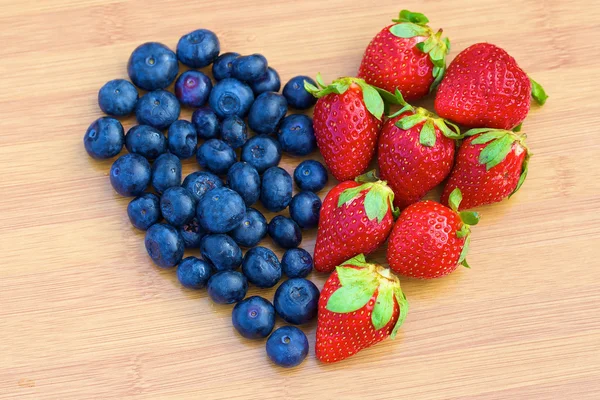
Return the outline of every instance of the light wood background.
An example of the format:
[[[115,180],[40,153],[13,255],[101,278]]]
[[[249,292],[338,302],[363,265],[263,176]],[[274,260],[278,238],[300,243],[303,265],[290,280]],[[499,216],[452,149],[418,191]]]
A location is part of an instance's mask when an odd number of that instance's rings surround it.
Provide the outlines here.
[[[596,399],[600,398],[600,159],[597,40],[600,34],[598,2],[549,0],[380,2],[308,1],[238,1],[0,0],[0,399],[120,399],[124,398],[233,399]],[[366,43],[403,7],[427,14],[433,27],[443,27],[453,43],[451,58],[470,44],[486,40],[507,49],[527,72],[544,85],[551,97],[544,108],[534,107],[524,125],[533,153],[529,176],[521,191],[509,201],[481,209],[482,223],[473,229],[470,270],[462,269],[448,277],[430,282],[402,280],[412,309],[396,341],[387,341],[335,366],[318,364],[313,355],[315,324],[304,327],[311,343],[310,357],[299,367],[288,371],[272,366],[265,356],[264,343],[240,339],[230,324],[230,307],[212,305],[205,293],[181,289],[173,271],[161,271],[152,265],[143,247],[143,234],[130,227],[125,211],[128,200],[113,193],[107,175],[110,163],[89,159],[81,141],[88,125],[102,114],[95,103],[98,88],[112,78],[125,78],[128,54],[141,42],[160,41],[174,48],[180,36],[202,26],[218,33],[224,51],[263,52],[285,81],[294,75],[323,73],[325,80],[356,73]],[[315,232],[306,233],[303,246],[312,252]],[[286,157],[282,164],[291,172],[299,160]],[[193,160],[184,165],[186,174],[197,168]],[[273,291],[250,291],[272,298]],[[311,276],[320,287],[325,277]],[[384,262],[382,250],[373,259]],[[129,128],[134,120],[126,119],[123,126]]]

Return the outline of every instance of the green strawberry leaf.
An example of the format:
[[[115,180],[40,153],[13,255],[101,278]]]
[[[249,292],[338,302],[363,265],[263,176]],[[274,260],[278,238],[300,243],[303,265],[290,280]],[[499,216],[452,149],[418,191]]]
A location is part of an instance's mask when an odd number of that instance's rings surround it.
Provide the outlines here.
[[[342,207],[341,206],[350,202],[360,195],[361,193],[369,187],[368,184],[364,184],[359,186],[347,189],[343,191],[340,195],[338,199],[338,207]]]
[[[436,141],[435,128],[432,119],[428,118],[424,125],[422,126],[419,140],[421,145],[428,147],[433,147]]]
[[[377,175],[377,171],[375,170],[371,170],[355,178],[356,183],[371,183],[379,181],[379,177]]]
[[[531,78],[530,79],[532,87],[532,96],[536,102],[540,105],[544,105],[548,97],[549,97],[541,85]]]
[[[370,265],[365,262],[358,262],[350,260],[346,261],[346,265],[351,265],[360,267],[359,269],[346,266],[338,266],[336,269],[341,285],[345,287],[354,286],[371,286],[378,283],[374,274],[366,266]],[[356,262],[359,266],[353,263]],[[347,264],[351,262],[352,264]]]
[[[434,118],[434,124],[441,130],[445,137],[456,140],[463,138],[460,132],[460,128],[456,125],[450,122],[440,118]],[[453,129],[448,128],[449,124]]]
[[[316,76],[316,81],[318,85],[322,88],[325,88],[327,85],[326,86],[323,80],[320,71]]]
[[[442,39],[442,40],[446,48],[446,53],[448,54],[450,52],[451,48],[451,44],[449,38],[446,37]]]
[[[513,195],[520,189],[526,178],[528,173],[528,165],[530,156],[529,152],[528,152],[523,163],[521,175],[520,176],[517,184],[515,188],[511,194],[507,197],[509,198]]]
[[[392,206],[394,193],[388,186],[382,183],[375,183],[366,194],[364,203],[366,214],[369,220],[377,219],[379,223],[381,223]]]
[[[363,94],[363,98],[366,107],[369,112],[378,119],[381,120],[382,116],[384,112],[384,102],[379,92],[372,86],[361,80],[354,81],[361,87]]]
[[[466,259],[464,259],[461,263],[462,266],[466,268],[471,269],[471,268]]]
[[[413,114],[404,117],[396,122],[395,125],[401,129],[406,130],[407,130],[424,121],[428,118],[427,117],[423,115],[419,114]]]
[[[432,93],[439,85],[443,78],[446,70],[445,66],[441,67],[434,65],[433,72],[434,81],[430,87],[429,92],[430,93]]]
[[[430,36],[430,29],[426,27],[409,22],[403,22],[390,27],[390,32],[394,35],[401,38],[410,38],[418,36]]]
[[[332,83],[331,86],[330,86],[333,92],[334,93],[338,94],[342,94],[346,91],[347,91],[350,85],[346,83],[340,82],[334,82],[336,83]]]
[[[471,129],[464,133],[464,136],[467,137],[473,136],[481,133],[488,132],[496,129],[488,128],[474,128],[476,129]]]
[[[366,261],[365,255],[361,253],[344,262],[342,265],[350,265],[364,267],[370,265]]]
[[[507,131],[498,129],[492,129],[482,134],[478,137],[474,139],[471,143],[476,145],[479,144],[484,144],[496,139],[497,139],[507,134]]]
[[[399,286],[394,291],[394,296],[399,306],[400,311],[399,312],[399,316],[395,326],[391,334],[391,338],[394,339],[399,329],[404,322],[408,313],[409,307],[408,301],[407,301],[406,297]]]
[[[512,145],[515,139],[512,135],[504,135],[498,139],[494,140],[483,149],[480,154],[479,159],[480,164],[484,164],[486,166],[486,170],[489,170],[503,161],[512,148]]]
[[[320,91],[320,89],[309,82],[305,80],[304,81],[304,87],[306,91],[313,95],[314,95]]]
[[[394,293],[392,285],[385,280],[379,285],[378,293],[371,317],[372,323],[376,331],[377,330],[381,329],[387,325],[393,316],[394,304]]]
[[[476,225],[477,225],[480,219],[480,215],[476,212],[468,211],[464,211],[459,213],[461,220],[466,224],[471,226]]]
[[[523,129],[522,128],[523,123],[521,121],[521,123],[517,125],[517,126],[512,129],[513,132],[519,132]]]
[[[392,22],[409,22],[420,25],[426,25],[429,21],[427,17],[424,14],[416,12],[411,12],[408,10],[402,10],[399,15],[399,19],[393,19]]]
[[[342,313],[347,313],[356,311],[364,307],[373,296],[374,293],[377,288],[377,284],[373,285],[357,286],[354,285],[350,286],[343,286],[337,289],[330,297],[325,308],[331,312]]]
[[[462,200],[462,193],[459,188],[455,188],[450,194],[449,197],[448,202],[452,210],[457,211],[459,207]]]
[[[461,229],[457,231],[456,232],[457,237],[460,238],[466,237],[470,232],[469,226],[465,224],[462,224]]]
[[[466,236],[468,237],[465,240],[464,245],[459,257],[458,264],[461,264],[466,263],[466,257],[469,250],[470,242],[470,236]]]

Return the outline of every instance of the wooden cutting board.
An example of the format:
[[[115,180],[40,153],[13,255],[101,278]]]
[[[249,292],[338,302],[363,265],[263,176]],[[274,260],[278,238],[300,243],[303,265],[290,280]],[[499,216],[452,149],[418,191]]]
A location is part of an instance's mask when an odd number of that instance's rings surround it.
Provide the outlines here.
[[[0,399],[120,399],[124,398],[231,399],[600,399],[600,318],[600,159],[597,40],[600,34],[600,7],[596,1],[505,1],[405,2],[289,1],[235,1],[3,0],[0,4],[0,250]],[[126,78],[126,61],[137,44],[157,40],[174,48],[180,36],[202,26],[218,33],[223,51],[262,52],[285,82],[294,75],[323,73],[325,80],[355,74],[366,44],[402,7],[427,14],[433,27],[443,27],[452,42],[451,58],[470,44],[486,40],[505,48],[529,74],[545,86],[550,98],[544,108],[534,107],[524,125],[534,157],[523,189],[509,201],[480,209],[482,221],[473,231],[469,270],[461,269],[446,278],[428,282],[402,280],[412,309],[396,341],[386,341],[338,365],[320,365],[313,356],[315,323],[306,326],[312,351],[302,366],[288,371],[269,364],[263,343],[241,339],[230,325],[230,306],[213,306],[204,292],[182,290],[173,272],[154,268],[146,254],[142,234],[131,227],[125,211],[128,200],[113,193],[107,175],[111,162],[98,162],[87,157],[81,141],[88,125],[101,114],[96,101],[97,90],[109,79]],[[303,247],[313,251],[315,231],[305,232]],[[301,159],[285,156],[282,164],[290,173]],[[249,292],[271,298],[274,290],[253,290]],[[185,163],[184,173],[198,169],[193,160]],[[311,278],[321,287],[325,277],[313,273]],[[372,258],[385,263],[383,249]],[[122,120],[127,130],[135,121],[130,118]]]

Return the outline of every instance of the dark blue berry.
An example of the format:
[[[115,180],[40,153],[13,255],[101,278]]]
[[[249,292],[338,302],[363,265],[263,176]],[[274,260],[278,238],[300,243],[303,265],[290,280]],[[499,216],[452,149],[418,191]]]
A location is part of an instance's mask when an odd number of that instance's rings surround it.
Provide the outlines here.
[[[267,222],[265,217],[258,210],[251,208],[247,208],[245,216],[237,227],[232,230],[229,234],[236,242],[238,245],[249,248],[256,246],[266,235],[267,231]]]
[[[200,200],[203,195],[213,189],[223,187],[223,183],[219,177],[209,172],[205,171],[196,171],[187,176],[183,181],[182,186],[189,190],[196,199],[196,200]]]
[[[259,134],[271,134],[277,131],[279,125],[287,112],[287,103],[284,97],[278,93],[270,92],[264,92],[257,97],[250,109],[248,116],[248,126],[254,131]]]
[[[231,78],[232,76],[233,61],[241,55],[239,53],[231,52],[220,54],[214,62],[212,67],[212,71],[214,79],[218,81],[222,80],[226,78]]]
[[[283,151],[295,156],[305,156],[316,150],[317,146],[313,125],[312,118],[302,114],[291,114],[284,118],[278,130],[278,140],[281,145]]]
[[[116,192],[123,196],[136,196],[140,195],[145,191],[149,184],[151,179],[151,167],[148,161],[142,156],[135,154],[125,154],[117,159],[112,165],[110,171],[110,182]]]
[[[184,252],[184,243],[178,231],[170,225],[162,223],[156,223],[147,230],[145,237],[145,246],[148,253],[156,265],[162,268],[169,268],[178,264],[182,259]]]
[[[308,229],[317,227],[319,220],[319,216],[322,204],[321,200],[314,192],[302,191],[294,196],[289,206],[290,217],[303,229]]]
[[[282,274],[280,262],[274,252],[265,247],[258,246],[247,251],[242,262],[242,271],[247,278],[249,282],[260,288],[269,288],[275,286],[280,279]]]
[[[233,61],[232,70],[232,76],[240,81],[249,82],[255,81],[262,77],[266,74],[268,65],[267,59],[262,54],[253,54],[246,56],[240,56]]]
[[[260,194],[260,189],[261,183],[260,176],[255,168],[249,164],[242,161],[234,164],[229,170],[227,174],[227,181],[229,187],[240,195],[248,207],[252,205],[258,201]]]
[[[271,220],[268,226],[268,233],[276,244],[285,249],[298,247],[302,240],[302,235],[300,227],[291,219],[282,215],[278,215]]]
[[[130,221],[135,228],[142,230],[147,230],[149,227],[158,222],[161,216],[158,196],[152,193],[146,193],[135,198],[128,204],[127,213]]]
[[[209,77],[202,72],[199,71],[189,70],[179,76],[175,84],[175,95],[182,105],[195,108],[202,107],[208,100],[209,95],[212,88],[212,82]]]
[[[103,85],[98,94],[98,102],[101,109],[106,114],[114,116],[126,116],[130,114],[134,111],[136,103],[139,97],[138,91],[132,83],[123,79],[116,79],[110,81]]]
[[[319,297],[319,290],[312,281],[302,278],[292,278],[283,282],[276,291],[274,297],[274,306],[278,315],[287,322],[296,325],[303,324],[308,322],[317,316]]]
[[[282,92],[286,99],[289,106],[296,109],[303,110],[310,108],[316,103],[317,99],[304,88],[304,82],[305,80],[314,86],[318,85],[313,79],[307,76],[297,76],[289,80],[284,87]]]
[[[204,259],[211,262],[214,267],[217,271],[228,270],[234,270],[238,268],[242,262],[242,251],[232,238],[224,234],[207,234],[202,240],[200,246],[201,253]]]
[[[160,43],[150,42],[141,45],[134,50],[129,59],[127,68],[130,79],[135,85],[144,90],[151,91],[158,89],[163,89],[169,86],[177,76],[179,67],[176,54],[166,46]]]
[[[268,339],[266,343],[266,351],[269,358],[272,362],[279,366],[287,368],[295,367],[303,362],[307,355],[309,350],[309,344],[306,336],[299,328],[292,326],[283,326],[274,331]]]
[[[193,124],[185,120],[177,120],[168,128],[168,148],[171,153],[182,159],[187,159],[196,154],[197,138],[197,133]]]
[[[205,287],[212,273],[212,269],[209,263],[195,257],[190,256],[182,260],[177,267],[177,276],[180,283],[185,287],[191,289],[201,289]]]
[[[235,115],[244,118],[248,112],[254,100],[254,96],[251,88],[245,84],[236,79],[231,78],[227,78],[218,82],[213,88],[209,97],[209,104],[219,118],[224,118],[228,116]]]
[[[218,137],[220,130],[220,122],[216,114],[209,108],[200,108],[192,113],[192,122],[196,130],[198,137],[206,140]]]
[[[312,271],[314,264],[311,255],[305,250],[301,248],[294,248],[286,250],[281,260],[282,271],[290,278],[305,278]]]
[[[200,226],[198,222],[197,217],[193,217],[191,221],[183,225],[179,228],[179,232],[183,239],[185,248],[199,248],[202,238],[207,234]]]
[[[196,200],[188,190],[180,186],[171,187],[164,191],[160,199],[161,214],[168,223],[176,227],[180,227],[189,222],[193,219],[196,213]]]
[[[129,152],[140,155],[149,160],[153,160],[167,151],[167,140],[162,132],[148,125],[136,125],[130,128],[125,136],[125,146]]]
[[[152,185],[158,193],[162,193],[169,188],[178,186],[181,184],[182,168],[179,158],[174,155],[169,153],[166,153],[159,156],[154,162],[152,166]]]
[[[265,92],[278,92],[281,86],[280,78],[277,72],[272,68],[268,66],[267,72],[263,76],[256,80],[251,82],[250,85],[256,97],[257,96]]]
[[[145,125],[149,125],[157,129],[162,130],[166,129],[175,121],[179,118],[180,112],[180,105],[176,97],[170,92],[163,90],[156,90],[147,93],[139,99],[136,105],[136,118],[139,124]]]
[[[320,162],[313,160],[305,160],[297,166],[294,172],[294,180],[296,184],[301,190],[306,191],[318,192],[324,188],[328,181],[328,174],[326,169]]]
[[[247,139],[247,128],[244,120],[237,116],[231,116],[226,118],[222,121],[221,128],[221,139],[234,149],[241,147],[246,143]]]
[[[292,200],[292,178],[287,172],[287,171],[279,167],[271,167],[264,172],[262,181],[260,199],[262,203],[269,211],[277,212],[286,208]]]
[[[281,159],[281,147],[277,141],[266,135],[259,135],[251,138],[246,142],[242,149],[241,156],[241,160],[251,165],[261,174],[270,167],[277,166]]]
[[[214,302],[218,304],[232,304],[240,301],[245,297],[248,287],[248,283],[246,277],[242,274],[240,272],[227,270],[218,272],[211,277],[208,282],[208,294],[212,300]]]
[[[246,208],[242,199],[237,192],[227,188],[216,188],[200,198],[197,208],[197,215],[200,225],[207,231],[214,233],[226,233],[237,227],[244,218]]]
[[[232,323],[234,327],[240,335],[248,339],[259,339],[267,337],[274,328],[275,320],[275,311],[273,305],[267,300],[259,296],[252,296],[243,300],[235,305],[232,312]]]
[[[90,156],[96,159],[106,159],[114,157],[121,152],[125,140],[123,127],[119,121],[110,117],[101,117],[92,123],[88,128],[84,136],[84,145],[87,152]]]
[[[217,57],[220,51],[220,44],[218,38],[212,31],[205,29],[198,29],[181,37],[177,45],[177,56],[184,65],[195,68],[202,68],[211,64]]]
[[[206,141],[198,148],[196,156],[197,161],[200,166],[218,175],[226,174],[229,169],[236,161],[236,155],[233,149],[226,143],[218,139],[211,139]]]

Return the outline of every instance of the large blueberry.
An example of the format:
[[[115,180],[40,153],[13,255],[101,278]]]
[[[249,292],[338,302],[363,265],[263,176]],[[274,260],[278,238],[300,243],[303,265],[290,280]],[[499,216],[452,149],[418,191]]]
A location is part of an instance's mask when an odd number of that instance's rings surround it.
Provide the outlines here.
[[[132,53],[129,59],[127,68],[130,79],[138,87],[148,91],[152,91],[158,89],[163,89],[169,86],[177,76],[179,67],[176,54],[166,46],[160,43],[150,42],[138,46]]]
[[[282,274],[280,262],[274,252],[267,248],[266,247],[258,246],[247,251],[242,262],[242,271],[247,278],[249,282],[261,288],[269,288],[275,286],[280,279]]]
[[[150,160],[154,160],[160,155],[167,151],[167,140],[162,132],[148,125],[136,125],[129,129],[125,137],[125,146],[130,153],[138,154]]]
[[[142,156],[135,154],[125,154],[117,159],[112,165],[110,171],[110,182],[116,192],[123,196],[136,196],[140,195],[145,191],[149,184],[151,179],[151,167],[148,161]]]
[[[307,191],[302,191],[293,197],[289,207],[290,216],[301,228],[306,229],[317,227],[319,220],[319,216],[322,204],[321,200],[315,193]]]
[[[233,61],[232,72],[233,77],[239,80],[247,82],[255,81],[262,77],[266,74],[268,65],[267,59],[262,54],[253,54],[246,56],[240,56]]]
[[[218,81],[222,80],[226,78],[231,78],[232,76],[233,61],[241,55],[239,53],[231,52],[220,54],[214,62],[212,68],[212,72],[214,79]]]
[[[282,215],[278,215],[271,220],[268,226],[268,233],[276,244],[285,249],[298,247],[302,240],[302,234],[299,226],[291,219]]]
[[[218,139],[210,139],[205,142],[198,148],[196,158],[199,165],[218,175],[226,174],[229,169],[236,161],[236,155],[234,150],[226,143]]]
[[[249,248],[256,246],[266,235],[267,231],[267,222],[265,217],[258,210],[251,208],[247,208],[245,216],[237,227],[232,230],[229,234],[239,245]]]
[[[139,124],[148,125],[160,130],[166,129],[175,121],[179,118],[180,112],[180,105],[176,97],[170,92],[163,90],[156,90],[147,93],[139,99],[136,105],[136,117]]]
[[[296,184],[301,190],[308,191],[317,192],[323,189],[326,185],[328,181],[328,174],[326,168],[320,162],[313,160],[305,160],[297,166],[294,172],[294,180]]]
[[[177,45],[177,56],[182,63],[190,67],[197,68],[202,68],[211,64],[218,57],[220,50],[220,44],[218,38],[212,31],[205,29],[198,29],[181,37]]]
[[[138,91],[132,83],[123,79],[116,79],[108,82],[99,90],[98,97],[98,102],[102,111],[109,115],[116,116],[125,116],[130,114],[134,111],[136,103],[139,97]]]
[[[232,312],[232,323],[234,327],[240,335],[248,339],[258,339],[267,337],[274,328],[275,320],[275,311],[273,305],[267,300],[259,296],[252,296],[243,300],[235,305]]]
[[[214,111],[209,108],[200,108],[192,113],[192,122],[196,130],[198,137],[206,140],[218,137],[220,130],[220,122],[217,116]]]
[[[202,227],[207,231],[215,233],[225,233],[230,231],[236,227],[243,219],[245,215],[245,205],[242,198],[233,190],[226,188],[216,188],[200,198],[197,208],[197,214],[198,220]]]
[[[246,277],[238,271],[232,271],[231,270],[218,272],[211,277],[208,282],[208,293],[213,302],[220,304],[232,304],[242,300],[245,296],[248,289],[248,283]]]
[[[280,78],[277,72],[272,67],[268,67],[267,72],[263,76],[258,79],[249,83],[256,97],[262,93],[267,92],[279,92],[281,85]]]
[[[264,172],[262,181],[260,199],[262,203],[269,211],[277,212],[286,208],[292,200],[292,179],[288,172],[282,168],[278,167],[271,167]]]
[[[221,139],[234,149],[236,149],[243,146],[247,140],[247,128],[245,123],[243,119],[237,116],[229,116],[222,121],[221,128]]]
[[[164,191],[160,199],[160,203],[161,213],[166,221],[173,226],[180,227],[189,222],[194,218],[196,211],[196,200],[188,190],[180,186],[171,187]]]
[[[180,283],[185,287],[191,289],[201,289],[205,287],[212,273],[212,269],[209,263],[195,257],[190,256],[182,260],[177,267],[177,276]]]
[[[193,124],[185,120],[177,120],[171,124],[168,130],[168,148],[171,153],[182,159],[186,159],[196,154],[197,140],[197,133]]]
[[[287,103],[284,97],[278,93],[270,92],[266,92],[259,95],[251,106],[248,116],[248,126],[254,131],[260,134],[270,134],[276,132],[281,121],[287,113]]]
[[[167,224],[161,223],[156,223],[147,230],[145,237],[145,246],[148,253],[156,265],[162,268],[169,268],[178,264],[182,259],[184,252],[184,243],[177,229]]]
[[[274,331],[268,339],[266,343],[266,351],[269,358],[272,362],[279,366],[287,368],[295,367],[303,362],[307,355],[309,350],[309,344],[306,336],[301,330],[294,326],[283,326]]]
[[[179,232],[183,239],[185,248],[199,248],[202,238],[207,234],[200,226],[196,216],[191,221],[183,225],[179,228]]]
[[[171,187],[178,186],[181,184],[182,168],[179,158],[174,155],[169,153],[166,153],[159,156],[154,162],[152,166],[152,185],[157,192],[161,193]]]
[[[318,84],[311,78],[307,76],[297,76],[289,80],[284,87],[282,92],[286,99],[290,107],[301,110],[308,109],[316,103],[317,99],[304,88],[304,80],[315,86]]]
[[[242,251],[232,238],[224,234],[208,234],[201,240],[200,249],[202,255],[205,260],[210,261],[217,271],[228,270],[234,270],[238,268],[242,262]]]
[[[147,230],[149,227],[158,222],[161,216],[159,205],[159,197],[152,193],[146,193],[135,198],[128,204],[127,213],[130,221],[135,228],[142,230]]]
[[[287,249],[283,256],[281,263],[283,273],[287,275],[290,278],[305,278],[312,271],[314,264],[313,260],[309,252],[301,248]]]
[[[229,170],[227,174],[227,178],[228,186],[235,191],[240,194],[246,205],[246,206],[250,206],[258,201],[260,194],[260,187],[261,185],[260,176],[255,168],[249,164],[242,161],[234,164]]]
[[[317,316],[319,297],[319,290],[312,281],[302,278],[293,278],[285,281],[279,286],[274,295],[274,303],[275,309],[278,315],[287,322],[296,325],[303,324],[308,322]]]
[[[314,151],[317,147],[312,118],[302,114],[292,114],[284,118],[278,130],[277,136],[283,151],[295,156],[305,156]]]
[[[209,95],[212,88],[212,83],[209,77],[202,72],[199,71],[189,70],[179,76],[175,84],[175,94],[180,103],[186,106],[197,108],[203,106],[208,100]]]
[[[242,149],[241,156],[241,160],[253,166],[261,174],[270,167],[277,166],[281,159],[281,147],[277,141],[266,135],[259,135],[251,138],[246,142]]]
[[[198,201],[204,194],[213,189],[225,186],[219,177],[207,171],[197,171],[188,175],[184,180],[182,186],[189,190]]]
[[[84,136],[84,145],[87,152],[90,156],[96,159],[106,159],[114,157],[121,152],[125,140],[123,127],[119,121],[110,117],[101,117],[92,123],[88,128]]]
[[[232,115],[236,115],[243,118],[248,112],[254,100],[254,96],[251,88],[245,84],[236,79],[231,78],[227,78],[218,82],[213,88],[209,97],[209,104],[219,118],[224,118]]]

